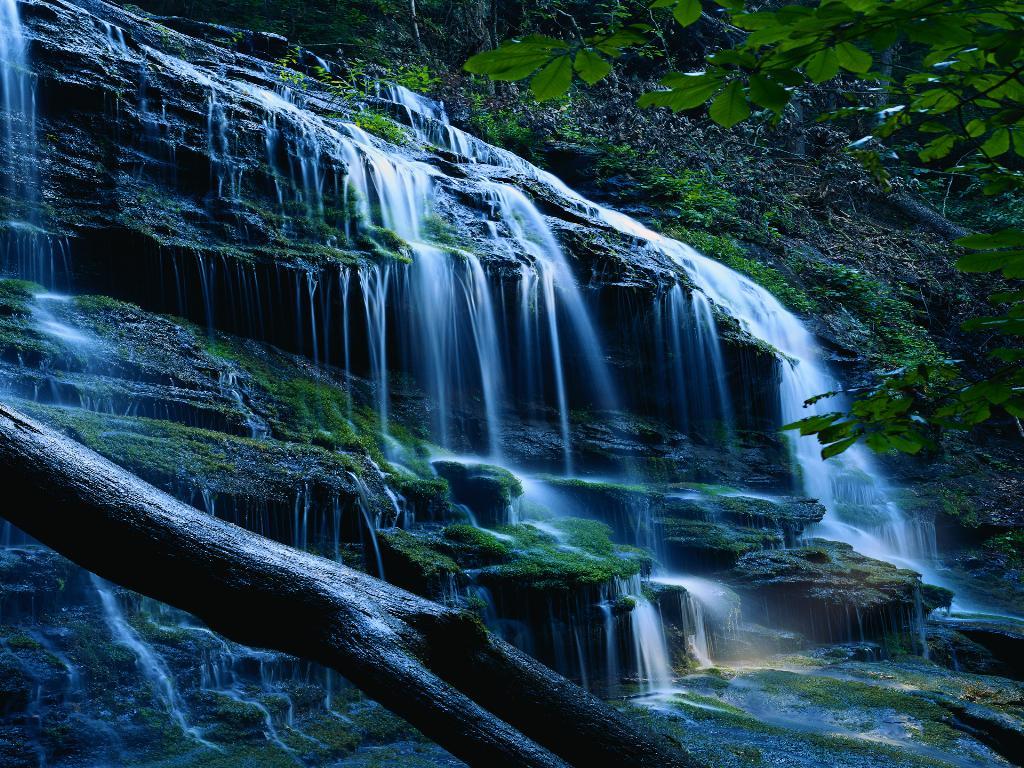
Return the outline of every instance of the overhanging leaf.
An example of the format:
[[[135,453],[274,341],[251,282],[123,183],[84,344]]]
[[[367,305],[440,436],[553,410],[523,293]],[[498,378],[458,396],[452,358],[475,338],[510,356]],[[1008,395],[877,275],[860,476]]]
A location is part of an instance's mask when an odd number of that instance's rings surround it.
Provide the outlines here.
[[[829,48],[813,55],[805,64],[805,70],[808,77],[815,83],[822,83],[835,77],[838,73],[840,67],[838,57],[834,49]]]
[[[867,72],[870,68],[872,63],[872,59],[871,55],[863,51],[852,43],[848,42],[843,42],[835,45],[835,52],[837,61],[840,67],[847,70],[858,74]]]
[[[745,96],[742,85],[739,81],[733,81],[713,101],[709,110],[709,115],[715,122],[724,127],[729,128],[748,118],[750,114],[750,108]]]
[[[541,101],[557,98],[565,94],[568,90],[572,81],[572,61],[568,55],[561,55],[553,60],[546,66],[531,80],[530,87],[536,98]]]
[[[701,17],[702,11],[700,0],[679,0],[674,9],[673,16],[678,23],[684,27],[691,25]]]
[[[610,63],[600,55],[588,49],[582,49],[575,55],[574,68],[581,79],[589,85],[593,85],[608,75],[612,68]]]

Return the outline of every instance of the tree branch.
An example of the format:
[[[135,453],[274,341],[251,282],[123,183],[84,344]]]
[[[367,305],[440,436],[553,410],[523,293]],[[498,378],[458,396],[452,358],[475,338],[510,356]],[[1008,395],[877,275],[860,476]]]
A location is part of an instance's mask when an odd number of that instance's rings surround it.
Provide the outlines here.
[[[270,540],[185,505],[55,431],[0,405],[0,479],[6,489],[17,489],[17,503],[10,497],[0,513],[16,526],[92,572],[199,616],[214,630],[235,641],[297,655],[333,667],[368,694],[460,758],[473,765],[503,768],[611,765],[641,768],[694,768],[698,764],[685,750],[648,731],[508,644],[490,636],[472,615],[436,604],[350,568]]]

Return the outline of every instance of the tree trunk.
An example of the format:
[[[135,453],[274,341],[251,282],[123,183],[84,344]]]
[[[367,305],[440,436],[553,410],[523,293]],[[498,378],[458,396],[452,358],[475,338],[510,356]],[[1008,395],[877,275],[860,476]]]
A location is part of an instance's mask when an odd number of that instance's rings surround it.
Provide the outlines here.
[[[883,199],[890,203],[905,216],[914,222],[926,228],[948,240],[953,240],[968,235],[970,231],[948,220],[940,213],[913,195],[903,192],[886,195]]]
[[[297,655],[334,668],[368,694],[464,761],[489,768],[614,765],[641,768],[692,768],[700,764],[678,745],[650,732],[503,641],[490,636],[474,616],[436,604],[350,568],[270,540],[190,508],[59,433],[0,405],[0,479],[7,494],[0,513],[27,533],[96,574],[197,615],[214,630],[238,642]]]

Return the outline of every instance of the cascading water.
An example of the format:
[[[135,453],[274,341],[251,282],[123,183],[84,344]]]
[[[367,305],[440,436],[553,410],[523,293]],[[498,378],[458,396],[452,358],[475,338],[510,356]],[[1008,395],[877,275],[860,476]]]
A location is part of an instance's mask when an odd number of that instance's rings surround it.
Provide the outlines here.
[[[98,577],[93,576],[93,582],[101,603],[108,627],[115,642],[119,643],[129,648],[136,658],[140,671],[152,687],[155,697],[163,704],[171,718],[182,731],[202,742],[201,736],[188,724],[184,707],[178,695],[174,681],[169,672],[165,663],[127,622],[111,587]]]
[[[33,179],[35,152],[35,98],[32,76],[28,61],[28,42],[23,33],[17,7],[17,0],[1,0],[0,5],[0,102],[4,112],[2,121],[3,131],[0,137],[4,144],[5,156],[4,178],[12,196],[29,204],[34,200],[37,192]]]
[[[528,196],[507,181],[521,175],[550,188],[557,197],[680,268],[697,290],[691,294],[670,281],[655,300],[664,385],[677,399],[668,407],[682,424],[693,412],[731,427],[734,416],[715,312],[731,312],[752,334],[782,352],[781,411],[787,421],[801,417],[805,398],[834,387],[811,334],[766,291],[721,265],[623,215],[587,201],[550,174],[449,124],[443,106],[396,86],[382,86],[380,94],[423,142],[443,147],[473,168],[471,180],[457,191],[475,202],[476,222],[491,249],[514,268],[501,272],[482,256],[443,242],[428,224],[453,180],[409,150],[393,147],[349,123],[319,116],[283,85],[275,91],[219,75],[133,42],[143,52],[139,94],[146,99],[147,60],[196,84],[206,95],[206,149],[210,159],[209,200],[238,201],[256,163],[238,151],[239,113],[252,108],[263,129],[263,142],[284,232],[331,221],[315,230],[325,246],[370,242],[399,257],[338,268],[336,275],[302,268],[275,274],[293,296],[295,327],[306,336],[301,346],[315,363],[328,362],[332,338],[342,338],[341,358],[346,374],[370,373],[380,426],[386,438],[403,374],[412,373],[432,405],[430,438],[444,449],[464,448],[463,414],[472,411],[482,426],[471,448],[496,463],[505,455],[511,409],[520,407],[557,424],[565,476],[575,472],[571,410],[581,404],[611,411],[621,402],[592,313],[553,225]],[[818,532],[850,541],[867,553],[903,563],[924,555],[864,452],[853,450],[840,461],[822,463],[812,440],[795,440],[794,452],[808,494],[822,499],[830,513]],[[667,687],[674,676],[659,608],[637,576],[615,582],[590,607],[602,612],[606,663],[612,679],[620,667],[630,663],[649,690]],[[0,37],[6,121],[2,138],[8,148],[35,138],[33,90],[14,0],[1,0]],[[196,254],[206,327],[213,335],[231,273],[226,259]],[[370,566],[385,577],[378,527],[364,480],[353,474]],[[691,651],[703,663],[711,663],[711,650],[703,620],[708,605],[692,584],[683,585],[694,600],[685,607],[693,616]],[[305,488],[294,496],[292,544],[314,546],[310,523],[316,503]],[[140,111],[153,144],[173,129],[160,109],[141,102]],[[257,315],[262,294],[255,268],[238,267],[251,300],[243,311]],[[111,52],[133,56],[119,27],[103,27]],[[577,623],[569,634],[584,681],[585,634]],[[245,396],[229,373],[220,380],[225,395],[244,405]],[[380,474],[397,518],[410,523],[407,508]],[[340,505],[334,498],[331,553],[339,557]],[[255,415],[245,425],[256,440],[268,435],[267,423]],[[396,441],[387,441],[385,455],[396,468],[404,459]],[[331,290],[340,296],[342,317],[327,321]],[[853,506],[875,513],[872,522],[843,518]],[[625,597],[633,607],[620,623],[611,606]],[[163,141],[160,159],[166,164],[175,141]],[[182,309],[189,299],[176,279]],[[252,325],[273,325],[260,314]],[[206,505],[212,515],[217,500],[211,495]]]
[[[498,165],[548,185],[570,203],[681,267],[697,289],[694,305],[702,350],[712,364],[704,370],[714,378],[704,390],[716,393],[725,414],[729,414],[728,393],[722,385],[722,361],[709,300],[739,320],[750,334],[772,346],[782,355],[780,395],[782,419],[787,423],[818,412],[822,405],[804,406],[808,398],[840,388],[821,361],[824,357],[811,332],[767,290],[725,266],[702,255],[689,246],[655,232],[629,216],[588,201],[551,174],[506,151],[488,145],[446,124],[443,108],[418,109],[419,100],[405,95],[399,86],[391,86],[390,97],[412,114],[411,123],[424,140],[434,141],[471,161]],[[855,446],[836,459],[822,460],[815,440],[794,438],[792,452],[803,479],[806,494],[823,502],[829,513],[814,533],[849,543],[861,553],[917,570],[934,579],[931,561],[935,555],[934,543],[903,515],[891,498],[885,482],[865,448]]]

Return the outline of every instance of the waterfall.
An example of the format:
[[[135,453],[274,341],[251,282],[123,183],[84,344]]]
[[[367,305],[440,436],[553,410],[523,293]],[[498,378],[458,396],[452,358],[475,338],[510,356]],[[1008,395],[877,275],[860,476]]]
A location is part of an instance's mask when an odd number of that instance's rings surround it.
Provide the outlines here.
[[[585,463],[574,452],[572,408],[616,410],[621,402],[585,286],[580,284],[554,224],[515,182],[519,176],[549,189],[566,204],[660,257],[667,279],[653,300],[664,410],[685,430],[691,418],[720,422],[727,432],[736,422],[715,314],[731,313],[750,333],[781,352],[781,414],[787,422],[802,417],[804,399],[835,387],[812,335],[772,295],[746,278],[625,216],[586,200],[554,176],[451,125],[442,105],[397,86],[382,85],[377,93],[426,145],[444,147],[464,166],[467,180],[424,162],[422,148],[394,147],[350,123],[305,109],[309,95],[208,74],[201,68],[132,41],[130,49],[123,30],[106,23],[100,31],[118,60],[141,54],[139,95],[146,151],[173,169],[175,140],[162,105],[146,103],[146,79],[163,70],[191,83],[204,98],[209,187],[203,201],[212,207],[241,199],[258,166],[271,169],[266,194],[276,199],[284,233],[317,239],[317,244],[348,251],[375,250],[377,259],[320,270],[316,265],[234,266],[228,257],[197,252],[195,274],[207,332],[213,334],[238,297],[244,314],[258,313],[275,277],[304,350],[316,366],[332,362],[329,340],[340,338],[345,374],[369,373],[386,456],[399,472],[402,448],[389,434],[397,435],[406,373],[428,397],[428,438],[447,450],[470,450],[500,464],[516,437],[511,410],[542,416],[558,437],[549,441],[567,477]],[[808,494],[821,499],[830,512],[816,532],[851,542],[864,553],[916,567],[929,552],[895,504],[866,452],[856,447],[838,460],[821,462],[814,440],[793,440],[793,455]],[[639,575],[610,582],[568,622],[564,646],[574,659],[562,666],[588,683],[588,659],[605,659],[609,686],[618,681],[620,667],[631,665],[647,692],[671,686],[673,671],[661,614]],[[20,158],[3,170],[14,195],[34,209],[38,198],[34,88],[15,0],[0,0],[0,51],[5,157]],[[158,655],[127,624],[110,590],[96,582],[112,634],[133,650],[154,690],[186,731],[185,713]],[[383,472],[379,474],[391,508],[382,514],[363,478],[352,472],[367,566],[382,578],[386,575],[377,530],[386,514],[411,525],[410,505],[389,489]],[[713,657],[704,617],[715,617],[708,596],[686,577],[662,576],[668,583],[682,582],[683,613],[691,619],[690,654],[707,666]],[[28,217],[18,225],[33,254],[17,260],[22,277],[52,275],[62,254]],[[457,226],[481,234],[478,253],[440,237],[430,224],[452,199],[469,200],[472,211]],[[309,487],[295,492],[290,542],[301,547],[316,545],[316,501]],[[616,536],[657,551],[651,509],[626,509],[635,527]],[[220,376],[221,391],[243,407],[252,438],[270,434],[270,425],[250,410],[233,373]],[[40,296],[35,321],[46,333],[77,341],[45,306],[53,296]],[[241,133],[263,127],[256,159],[243,155]],[[341,505],[333,498],[330,552],[340,552]],[[588,615],[598,613],[604,656],[590,646]],[[182,315],[188,304],[187,281],[175,280]],[[462,424],[475,416],[480,433],[467,438]],[[330,317],[332,290],[338,294],[342,317]],[[257,314],[259,328],[274,326],[268,301],[265,318]],[[212,515],[217,494],[205,493],[206,508]],[[849,517],[854,508],[867,509],[863,520]],[[631,607],[617,614],[616,599]]]
[[[631,636],[637,671],[646,691],[653,692],[670,687],[672,680],[672,671],[662,621],[657,608],[644,594],[640,576],[636,575],[628,579],[616,579],[616,586],[619,593],[633,601],[633,606],[630,612]]]
[[[92,580],[98,594],[107,624],[114,641],[129,648],[135,656],[140,671],[151,686],[156,697],[165,707],[169,715],[182,731],[208,746],[212,746],[203,741],[198,732],[188,725],[183,704],[180,699],[173,679],[164,661],[138,634],[128,623],[122,612],[112,588],[104,580],[92,575]]]
[[[33,176],[35,169],[35,97],[33,79],[28,60],[28,42],[23,33],[18,13],[17,0],[0,0],[0,103],[3,107],[2,130],[0,137],[5,146],[8,165],[3,170],[13,198],[21,197],[27,203],[35,202],[37,191]]]
[[[704,256],[688,245],[659,234],[629,216],[604,207],[582,197],[554,175],[505,150],[493,147],[447,124],[443,109],[418,107],[422,100],[405,94],[400,86],[392,86],[387,94],[412,114],[411,124],[423,140],[434,142],[470,161],[495,165],[546,185],[572,205],[635,241],[641,247],[663,256],[683,270],[696,289],[694,303],[699,351],[711,364],[703,369],[712,375],[705,390],[715,392],[727,423],[732,419],[727,393],[722,382],[722,364],[711,303],[738,319],[748,333],[775,348],[781,355],[780,407],[784,424],[822,411],[824,405],[803,406],[810,397],[841,388],[823,362],[824,355],[811,333],[769,291],[720,263]],[[815,439],[793,437],[791,452],[808,496],[819,499],[829,512],[813,533],[852,544],[861,553],[913,569],[935,580],[930,561],[934,556],[934,544],[919,533],[891,498],[890,490],[867,449],[857,445],[837,458],[822,460]],[[531,222],[534,228],[555,239],[541,216]]]

